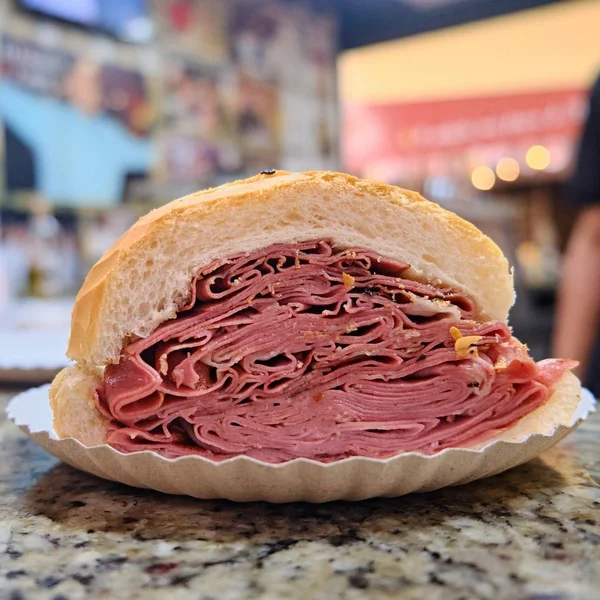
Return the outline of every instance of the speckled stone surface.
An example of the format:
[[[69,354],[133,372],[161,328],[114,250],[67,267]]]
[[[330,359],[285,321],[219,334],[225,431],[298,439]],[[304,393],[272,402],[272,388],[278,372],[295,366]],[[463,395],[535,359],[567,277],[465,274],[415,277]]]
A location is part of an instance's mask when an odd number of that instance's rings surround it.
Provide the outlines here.
[[[438,600],[504,599],[529,600],[591,599],[600,597],[600,415],[595,415],[564,442],[534,461],[499,476],[457,488],[399,498],[351,503],[273,505],[202,501],[133,489],[83,474],[51,457],[4,418],[7,394],[0,396],[0,599],[33,599],[76,600],[85,598],[126,599],[321,599],[396,598]]]

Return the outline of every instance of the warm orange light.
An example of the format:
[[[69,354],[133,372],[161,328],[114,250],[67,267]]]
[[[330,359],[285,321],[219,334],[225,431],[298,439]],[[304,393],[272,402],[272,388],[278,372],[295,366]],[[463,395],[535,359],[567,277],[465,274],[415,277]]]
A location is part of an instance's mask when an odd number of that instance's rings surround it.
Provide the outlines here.
[[[546,147],[539,145],[535,145],[530,147],[526,155],[526,161],[529,167],[535,170],[544,170],[550,165],[550,155],[549,151]]]
[[[497,162],[496,169],[496,173],[499,178],[505,181],[510,182],[515,181],[518,177],[520,172],[520,168],[518,163],[515,159],[508,157],[504,157]]]
[[[473,171],[471,175],[471,181],[474,187],[480,190],[486,191],[491,189],[494,185],[495,181],[495,175],[492,169],[486,166],[477,166]]]

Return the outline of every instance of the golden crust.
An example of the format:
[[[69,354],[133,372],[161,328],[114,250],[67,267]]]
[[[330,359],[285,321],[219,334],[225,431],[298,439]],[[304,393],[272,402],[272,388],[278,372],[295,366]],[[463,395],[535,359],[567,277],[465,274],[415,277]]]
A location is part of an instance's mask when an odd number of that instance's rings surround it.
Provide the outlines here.
[[[102,380],[102,370],[99,369],[92,373],[81,370],[76,367],[68,367],[59,372],[52,383],[49,394],[53,417],[53,427],[59,437],[73,437],[90,446],[104,443],[107,421],[97,409],[94,399],[94,392]]]
[[[106,326],[106,305],[112,289],[111,284],[125,263],[135,258],[140,247],[163,234],[168,235],[174,221],[181,219],[202,219],[208,215],[235,210],[242,206],[259,210],[270,203],[283,188],[299,195],[311,192],[332,196],[342,194],[352,195],[358,201],[362,198],[370,197],[418,213],[419,219],[442,222],[445,227],[454,230],[457,237],[475,240],[478,256],[473,259],[488,261],[497,272],[499,266],[506,266],[506,273],[501,274],[503,288],[510,288],[499,308],[487,314],[494,318],[505,319],[514,298],[511,275],[501,250],[472,224],[428,201],[416,193],[377,182],[362,180],[342,173],[314,171],[294,174],[283,170],[271,175],[263,174],[192,194],[152,211],[141,219],[116,241],[89,273],[76,299],[72,314],[72,326],[67,355],[71,358],[90,367],[98,364],[98,348],[101,343],[102,328]]]

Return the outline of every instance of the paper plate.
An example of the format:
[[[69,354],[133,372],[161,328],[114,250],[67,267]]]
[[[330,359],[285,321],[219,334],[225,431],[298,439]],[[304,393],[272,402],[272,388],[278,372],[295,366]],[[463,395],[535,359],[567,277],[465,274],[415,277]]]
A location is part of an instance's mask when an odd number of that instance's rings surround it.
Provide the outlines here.
[[[49,385],[25,391],[11,400],[7,409],[8,417],[50,453],[75,467],[103,478],[142,488],[148,488],[167,493],[187,495],[203,499],[227,499],[237,501],[258,501],[283,502],[298,501],[321,502],[336,500],[359,500],[374,497],[392,497],[414,492],[421,492],[465,483],[495,474],[528,461],[561,440],[595,409],[594,396],[584,389],[575,409],[563,424],[551,426],[541,433],[528,433],[526,421],[533,413],[523,419],[504,436],[467,449],[448,449],[432,456],[415,453],[407,453],[383,460],[354,457],[326,464],[304,458],[273,466],[248,457],[238,457],[219,462],[196,456],[167,459],[148,451],[124,454],[106,445],[86,447],[73,438],[59,439],[52,428],[52,414],[48,401]]]

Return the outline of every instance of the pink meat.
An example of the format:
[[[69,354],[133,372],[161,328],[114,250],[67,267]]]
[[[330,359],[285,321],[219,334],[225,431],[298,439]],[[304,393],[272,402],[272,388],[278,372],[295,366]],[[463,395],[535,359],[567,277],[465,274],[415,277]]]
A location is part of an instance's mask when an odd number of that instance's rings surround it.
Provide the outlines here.
[[[151,335],[125,346],[119,363],[106,368],[103,387],[97,391],[97,406],[110,421],[106,441],[121,452],[152,450],[171,458],[195,453],[218,461],[242,454],[275,464],[300,457],[328,462],[351,456],[382,458],[410,450],[428,454],[482,440],[506,428],[547,401],[554,384],[572,364],[568,361],[534,362],[502,322],[474,322],[475,306],[471,299],[448,288],[438,288],[402,277],[410,266],[363,249],[338,249],[325,240],[282,245],[217,261],[199,271],[192,282],[190,298],[174,320],[162,324]],[[481,336],[468,358],[458,358],[449,328],[457,327],[463,335]]]

